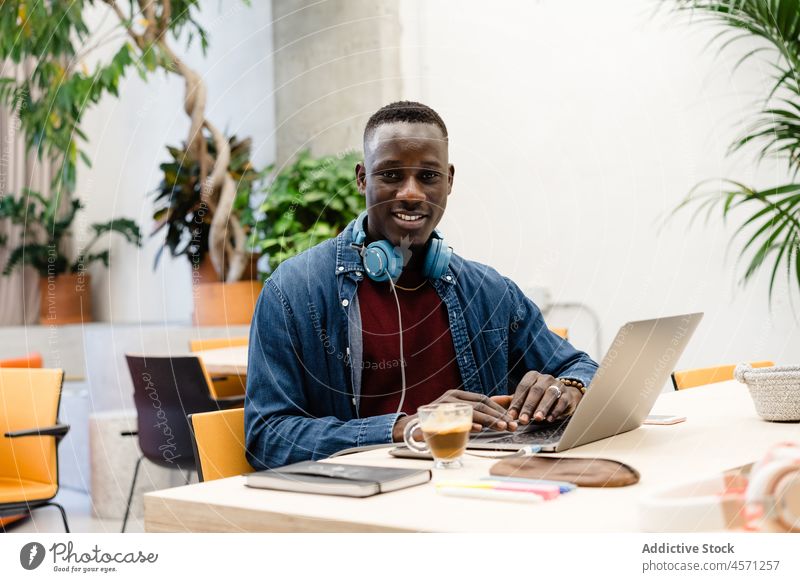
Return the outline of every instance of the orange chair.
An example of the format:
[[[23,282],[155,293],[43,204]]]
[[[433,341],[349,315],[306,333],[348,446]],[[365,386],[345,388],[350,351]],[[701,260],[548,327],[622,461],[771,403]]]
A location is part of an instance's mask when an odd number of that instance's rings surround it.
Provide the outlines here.
[[[209,481],[251,472],[253,468],[249,465],[245,455],[244,408],[237,408],[228,410],[189,414],[188,418],[192,429],[192,440],[198,477],[199,481]]]
[[[232,337],[190,340],[190,351],[194,352],[213,349],[219,349],[223,348],[247,346],[249,342],[249,338],[245,336],[241,337]]]
[[[59,369],[0,369],[0,455],[0,517],[16,516],[46,506],[53,506],[59,509],[67,533],[69,528],[65,511],[62,506],[53,501],[59,489],[57,445],[70,429],[68,425],[58,423],[58,413],[64,372]]]
[[[227,402],[239,400],[243,403],[246,390],[246,375],[213,376],[209,385],[209,390],[212,398],[219,401],[227,401]],[[227,337],[221,338],[190,340],[190,352],[198,352],[207,350],[246,346],[248,345],[249,337]]]
[[[564,339],[568,341],[568,328],[549,328],[552,332]]]
[[[674,371],[671,376],[675,390],[681,390],[723,381],[732,380],[734,376],[735,365],[724,365],[715,367],[703,368],[680,371]],[[759,361],[749,364],[755,368],[770,367],[775,365],[773,361]]]
[[[43,359],[40,353],[36,352],[32,352],[22,357],[0,360],[0,368],[41,368],[43,365]]]
[[[43,359],[40,353],[36,352],[32,352],[22,357],[0,360],[0,368],[41,368],[43,364]],[[0,518],[0,532],[7,526],[29,516],[28,512],[22,514],[9,516]]]

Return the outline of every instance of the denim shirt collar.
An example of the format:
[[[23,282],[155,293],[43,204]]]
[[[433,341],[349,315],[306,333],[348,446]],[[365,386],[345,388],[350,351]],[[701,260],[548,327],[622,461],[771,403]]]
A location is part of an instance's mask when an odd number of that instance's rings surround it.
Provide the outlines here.
[[[356,273],[356,279],[360,281],[364,269],[359,251],[351,245],[354,239],[353,232],[355,221],[354,219],[347,226],[336,238],[336,256],[335,275],[340,275]],[[442,277],[434,282],[435,287],[437,284],[446,286],[456,284],[456,276],[452,269],[452,263]]]

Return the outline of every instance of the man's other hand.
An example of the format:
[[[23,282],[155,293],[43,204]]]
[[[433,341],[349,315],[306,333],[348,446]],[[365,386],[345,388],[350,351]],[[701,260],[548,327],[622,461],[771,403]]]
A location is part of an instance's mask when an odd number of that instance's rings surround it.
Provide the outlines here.
[[[472,432],[479,432],[484,428],[500,431],[513,431],[517,429],[518,424],[515,419],[511,417],[505,406],[497,403],[494,399],[481,394],[454,389],[446,392],[430,404],[449,403],[463,403],[470,404],[473,409],[473,419]],[[403,433],[406,425],[414,419],[417,415],[401,417],[394,425],[392,433],[393,442],[399,442],[403,440]],[[418,433],[414,438],[421,437]]]
[[[551,422],[568,417],[573,413],[582,396],[581,391],[574,387],[564,385],[553,376],[535,371],[530,371],[522,378],[515,391],[513,397],[496,397],[494,403],[505,402],[505,399],[510,398],[508,406],[508,414],[513,419],[518,419],[521,424],[526,425],[532,420],[539,422],[544,421]]]

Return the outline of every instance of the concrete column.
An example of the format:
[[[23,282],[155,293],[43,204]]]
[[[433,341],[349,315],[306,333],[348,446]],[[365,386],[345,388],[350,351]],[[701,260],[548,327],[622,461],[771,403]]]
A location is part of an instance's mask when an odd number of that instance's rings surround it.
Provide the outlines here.
[[[276,106],[277,136],[277,163],[279,168],[307,147],[316,155],[335,154],[348,149],[360,150],[363,128],[369,116],[382,105],[401,98],[400,26],[398,0],[330,0],[320,3],[315,0],[273,0]]]

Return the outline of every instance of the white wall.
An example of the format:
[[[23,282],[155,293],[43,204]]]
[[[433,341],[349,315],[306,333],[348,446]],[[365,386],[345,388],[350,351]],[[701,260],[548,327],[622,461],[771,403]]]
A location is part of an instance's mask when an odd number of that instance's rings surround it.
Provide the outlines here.
[[[149,83],[144,83],[132,69],[120,90],[121,98],[108,97],[85,115],[84,130],[90,141],[85,147],[93,163],[93,169],[80,169],[77,193],[87,204],[81,223],[86,229],[91,222],[108,220],[112,216],[135,217],[144,233],[152,232],[153,197],[149,194],[160,182],[159,164],[167,159],[166,145],[178,145],[186,139],[190,123],[182,108],[183,81],[177,76],[167,77],[162,73],[151,76]],[[225,131],[253,138],[253,161],[260,167],[272,162],[275,157],[271,3],[259,0],[248,7],[242,2],[222,2],[206,0],[199,20],[210,34],[210,48],[204,58],[197,43],[188,52],[183,43],[172,42],[176,52],[204,76],[208,91],[207,117]],[[188,321],[192,310],[191,275],[188,259],[163,257],[157,270],[153,270],[154,257],[163,238],[149,238],[141,250],[113,239],[111,269],[92,268],[95,319],[121,322],[152,321]],[[100,3],[93,15],[100,23],[109,11]],[[119,46],[111,42],[98,55],[110,56]],[[78,242],[87,240],[79,232],[76,237]],[[107,16],[105,27],[114,17]]]
[[[451,132],[451,157],[457,168],[455,187],[442,228],[459,254],[492,264],[522,285],[547,285],[557,301],[582,301],[600,314],[605,347],[620,324],[628,320],[701,309],[707,314],[681,364],[689,366],[762,358],[791,362],[800,354],[800,326],[788,303],[787,286],[781,281],[769,311],[764,277],[745,288],[737,287],[736,246],[726,258],[726,246],[734,227],[718,220],[688,228],[688,214],[660,227],[662,219],[700,179],[725,176],[764,186],[788,179],[781,168],[763,163],[758,173],[749,153],[724,156],[740,122],[766,86],[763,73],[755,65],[730,75],[737,55],[718,56],[705,47],[714,29],[663,9],[657,0],[490,2],[471,0],[400,0],[405,95],[433,105],[443,116]],[[87,115],[88,150],[95,168],[79,173],[79,191],[88,204],[87,222],[119,215],[134,216],[149,233],[153,201],[147,195],[159,181],[158,164],[165,159],[164,145],[182,141],[189,125],[181,106],[183,91],[181,80],[156,76],[146,85],[133,75],[124,82],[121,99],[109,98]],[[263,164],[275,159],[271,13],[268,2],[220,4],[209,0],[203,18],[211,34],[211,50],[204,61],[195,48],[186,58],[205,73],[209,89],[209,117],[221,126],[254,138],[256,163]],[[111,271],[95,270],[95,316],[116,321],[186,321],[192,309],[188,262],[164,260],[155,273],[151,265],[159,243],[153,239],[140,251],[115,243]],[[562,310],[552,313],[551,324],[569,326],[575,342],[595,355],[591,321],[578,311]]]
[[[766,85],[762,71],[752,66],[730,75],[737,54],[719,58],[705,46],[715,30],[657,6],[667,4],[653,0],[498,2],[475,0],[402,0],[404,82],[406,98],[418,99],[438,109],[449,127],[451,160],[456,166],[455,184],[442,228],[459,254],[491,264],[521,284],[548,285],[555,300],[583,302],[599,313],[603,328],[604,348],[624,321],[697,310],[707,314],[680,364],[687,367],[765,358],[797,363],[800,352],[800,326],[788,303],[787,284],[782,280],[769,311],[764,278],[743,289],[736,286],[736,246],[726,259],[725,248],[734,228],[715,217],[708,226],[688,227],[688,213],[659,228],[660,221],[702,178],[729,177],[764,186],[783,183],[789,176],[766,163],[757,174],[750,154],[724,157],[738,126]],[[577,312],[555,311],[550,322],[569,326],[576,343],[596,356],[589,319]],[[799,306],[797,287],[790,290]]]

